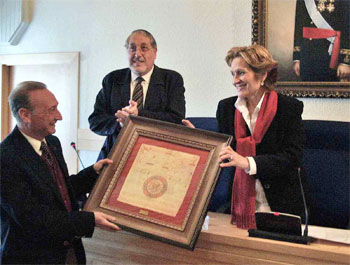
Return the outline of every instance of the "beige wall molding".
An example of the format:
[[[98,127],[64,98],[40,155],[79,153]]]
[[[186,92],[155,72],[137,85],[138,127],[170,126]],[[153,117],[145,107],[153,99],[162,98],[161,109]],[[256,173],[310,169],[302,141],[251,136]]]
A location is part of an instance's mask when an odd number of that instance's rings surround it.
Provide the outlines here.
[[[69,144],[73,141],[77,142],[79,97],[79,52],[68,52],[66,53],[21,54],[13,55],[0,55],[0,64],[1,68],[0,75],[0,80],[2,88],[0,105],[1,113],[1,140],[8,135],[14,126],[15,122],[12,117],[9,108],[8,101],[8,97],[12,89],[20,82],[29,80],[42,82],[46,84],[49,90],[53,92],[59,103],[58,108],[64,119],[56,123],[56,131],[55,135],[60,139],[62,145],[64,156],[71,174],[76,173],[78,168],[78,160],[74,151]]]

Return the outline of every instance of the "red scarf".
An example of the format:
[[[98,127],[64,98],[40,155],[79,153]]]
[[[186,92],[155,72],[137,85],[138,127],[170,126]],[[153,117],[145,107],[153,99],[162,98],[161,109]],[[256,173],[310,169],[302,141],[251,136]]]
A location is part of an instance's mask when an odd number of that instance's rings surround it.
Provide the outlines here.
[[[247,136],[246,129],[246,123],[240,111],[236,108],[235,115],[235,137],[237,142],[236,147],[237,153],[243,156],[256,156],[256,144],[260,143],[274,118],[277,110],[278,97],[276,91],[266,92],[258,115],[254,131],[252,136]],[[256,180],[254,177],[247,174],[244,169],[236,168],[233,187],[231,210],[231,224],[235,221],[238,228],[247,229],[256,228],[255,215],[255,194],[256,196],[255,185]]]

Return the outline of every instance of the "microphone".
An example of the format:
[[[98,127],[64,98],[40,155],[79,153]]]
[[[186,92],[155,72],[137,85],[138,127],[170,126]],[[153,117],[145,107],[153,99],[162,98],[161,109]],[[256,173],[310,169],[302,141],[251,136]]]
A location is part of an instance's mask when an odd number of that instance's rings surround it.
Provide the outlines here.
[[[87,198],[89,194],[87,193],[88,194],[84,194],[77,196],[77,201],[79,209],[80,210],[82,210],[87,200]],[[71,142],[71,144],[70,144],[75,151],[80,162],[83,168],[85,169],[85,168],[84,164],[83,164],[78,152],[77,151],[75,142]]]
[[[75,151],[80,162],[83,168],[85,169],[85,168],[84,164],[83,164],[78,152],[77,151],[75,142],[71,142],[71,144],[70,144]]]
[[[308,210],[305,197],[304,191],[301,179],[300,172],[300,168],[298,168],[298,177],[301,190],[301,192],[303,200],[305,215],[305,226],[303,234],[303,236],[307,238],[308,236]]]
[[[298,168],[298,177],[302,196],[305,214],[305,226],[304,231],[302,236],[301,233],[301,218],[298,216],[284,213],[272,212],[255,212],[256,219],[257,229],[248,229],[249,237],[254,237],[284,241],[303,244],[307,244],[310,242],[314,241],[314,238],[308,236],[308,211],[303,187],[300,174],[300,168]]]

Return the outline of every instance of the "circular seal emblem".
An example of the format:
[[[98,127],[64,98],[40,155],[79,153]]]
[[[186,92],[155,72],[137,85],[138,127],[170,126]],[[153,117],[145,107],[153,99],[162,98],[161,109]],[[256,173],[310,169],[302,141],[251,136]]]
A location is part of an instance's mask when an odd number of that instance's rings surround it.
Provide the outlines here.
[[[146,179],[146,180],[143,185],[143,191],[146,196],[150,198],[157,198],[162,196],[167,190],[168,186],[167,181],[164,177],[160,176],[153,176]]]

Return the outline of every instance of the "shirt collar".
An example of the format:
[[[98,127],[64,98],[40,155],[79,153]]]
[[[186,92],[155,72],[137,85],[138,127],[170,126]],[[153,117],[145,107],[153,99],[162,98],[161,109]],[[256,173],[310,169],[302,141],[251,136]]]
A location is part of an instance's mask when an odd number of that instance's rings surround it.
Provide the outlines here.
[[[34,138],[26,134],[22,131],[20,129],[20,131],[22,134],[27,140],[33,148],[35,152],[41,156],[42,152],[40,149],[41,147],[41,143],[43,140],[46,144],[46,142],[45,138],[41,141]]]
[[[147,74],[146,74],[141,77],[145,80],[146,83],[148,83],[150,82],[150,79],[154,69],[154,64],[152,68]],[[138,76],[135,73],[131,72],[131,78],[132,82],[136,82],[135,81]]]
[[[235,107],[242,113],[246,111],[248,111],[246,99],[244,98],[238,97],[235,103]],[[260,111],[261,106],[265,95],[265,91],[258,103],[255,109],[255,110]]]

